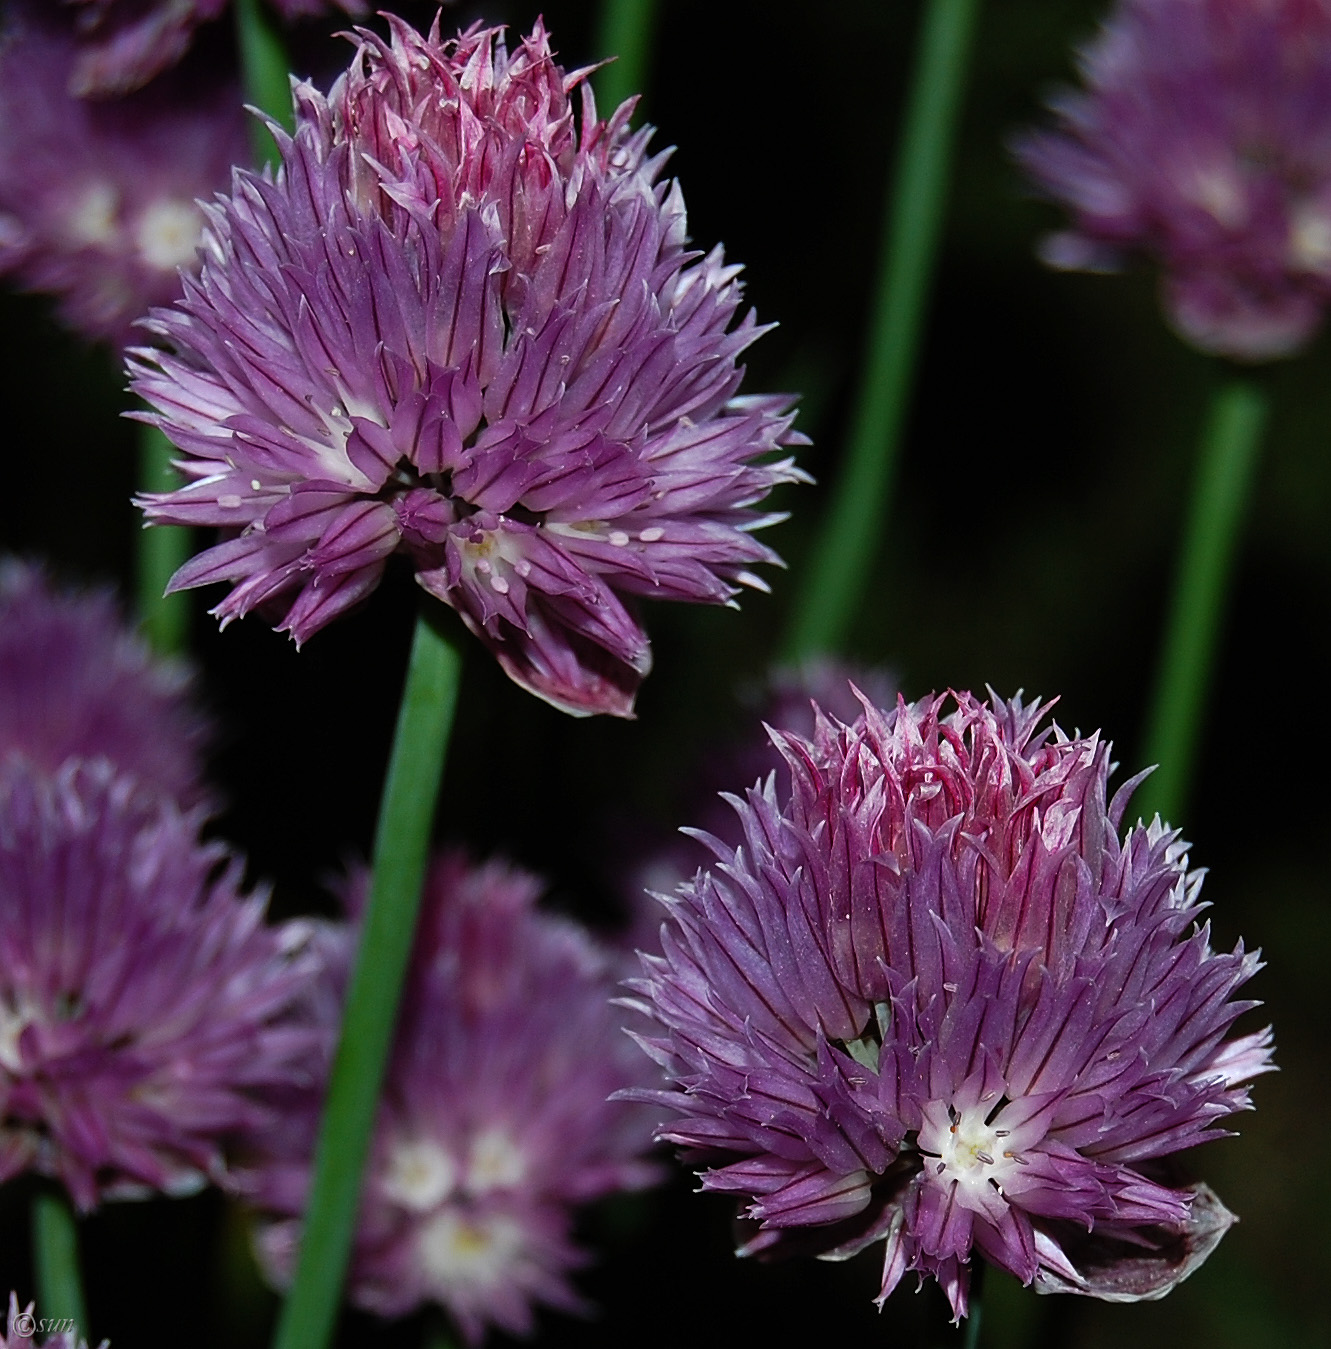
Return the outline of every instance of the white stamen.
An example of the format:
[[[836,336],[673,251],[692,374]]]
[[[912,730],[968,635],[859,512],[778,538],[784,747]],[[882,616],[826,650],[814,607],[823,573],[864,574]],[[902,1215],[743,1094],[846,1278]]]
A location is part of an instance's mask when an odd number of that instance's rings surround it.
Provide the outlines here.
[[[169,272],[192,264],[202,235],[202,218],[197,208],[188,202],[167,199],[157,201],[145,209],[139,217],[135,229],[135,243],[140,258],[149,266]]]

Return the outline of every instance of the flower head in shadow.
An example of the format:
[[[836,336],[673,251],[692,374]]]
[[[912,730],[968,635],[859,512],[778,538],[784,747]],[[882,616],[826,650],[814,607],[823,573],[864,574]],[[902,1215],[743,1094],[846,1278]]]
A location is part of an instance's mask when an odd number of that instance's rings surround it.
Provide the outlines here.
[[[1054,102],[1058,128],[1028,135],[1017,144],[1018,158],[1043,191],[1072,210],[1072,228],[1045,241],[1044,258],[1057,267],[1112,271],[1134,254],[1152,255],[1164,269],[1164,300],[1171,321],[1183,336],[1204,350],[1251,361],[1286,355],[1303,346],[1318,326],[1331,296],[1331,5],[1325,0],[1121,0],[1101,33],[1080,56],[1085,92],[1067,93]]]
[[[717,864],[671,897],[661,956],[644,956],[636,1001],[658,1028],[643,1044],[674,1081],[671,1089],[634,1093],[679,1113],[658,1132],[703,1165],[703,1188],[742,1196],[749,1254],[809,1250],[834,1259],[884,1241],[883,1298],[909,1269],[938,1279],[958,1316],[966,1314],[970,1262],[978,1254],[1045,1290],[1156,1297],[1198,1263],[1232,1219],[1209,1192],[1172,1183],[1158,1160],[1224,1133],[1224,1119],[1249,1105],[1245,1082],[1270,1068],[1270,1032],[1226,1038],[1234,1019],[1253,1004],[1232,997],[1258,966],[1252,953],[1215,954],[1199,918],[1201,874],[1188,870],[1185,846],[1159,820],[1118,833],[1131,782],[1107,802],[1108,745],[1039,728],[1044,708],[958,696],[950,714],[942,697],[865,713],[850,726],[820,716],[812,738],[775,733],[792,778],[788,795],[769,785],[733,802],[745,829],[737,848],[714,842]]]
[[[274,180],[239,174],[232,196],[211,209],[203,271],[175,310],[158,312],[151,326],[168,350],[133,354],[134,388],[159,410],[153,419],[182,450],[187,487],[143,500],[149,520],[220,526],[226,539],[184,566],[172,586],[233,583],[215,612],[225,622],[263,605],[299,643],[372,592],[391,554],[406,553],[423,588],[456,610],[515,681],[568,712],[628,714],[651,655],[631,605],[636,596],[727,603],[773,555],[752,533],[773,518],[754,509],[774,485],[801,477],[778,449],[794,443],[789,398],[741,396],[739,355],[761,331],[740,309],[737,267],[688,249],[679,187],[657,181],[666,155],[647,156],[649,130],[629,131],[630,103],[599,121],[583,76],[557,67],[541,26],[509,53],[499,30],[474,29],[448,42],[393,21],[391,44],[364,32],[352,66],[327,96],[298,86],[295,137],[280,136],[283,163]],[[569,97],[584,86],[580,124]]]

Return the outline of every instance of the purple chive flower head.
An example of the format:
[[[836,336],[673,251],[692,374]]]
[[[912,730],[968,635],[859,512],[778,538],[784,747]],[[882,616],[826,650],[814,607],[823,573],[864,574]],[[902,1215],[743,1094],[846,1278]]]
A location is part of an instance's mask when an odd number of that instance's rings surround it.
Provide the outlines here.
[[[704,1165],[703,1189],[739,1194],[752,1233],[746,1253],[810,1249],[834,1259],[884,1240],[883,1299],[909,1269],[939,1280],[958,1317],[966,1313],[970,1261],[978,1254],[1042,1289],[1123,1298],[1159,1295],[1201,1261],[1232,1218],[1207,1189],[1173,1184],[1158,1159],[1224,1133],[1222,1122],[1249,1104],[1245,1082],[1270,1068],[1270,1032],[1225,1038],[1236,1016],[1254,1005],[1231,996],[1259,967],[1255,954],[1214,954],[1199,919],[1201,874],[1189,871],[1184,843],[1159,820],[1118,833],[1132,781],[1107,802],[1108,744],[1039,728],[1045,708],[958,695],[950,714],[942,697],[865,713],[851,726],[820,716],[812,738],[774,732],[793,781],[787,796],[768,783],[733,802],[745,832],[737,849],[715,842],[716,865],[669,899],[662,956],[644,956],[636,997],[658,1028],[643,1044],[674,1081],[671,1089],[636,1093],[680,1114],[658,1132]]]
[[[775,484],[803,476],[773,451],[796,442],[788,398],[739,396],[739,355],[760,332],[751,314],[736,322],[741,290],[719,249],[702,257],[688,249],[679,186],[656,182],[666,156],[646,157],[650,129],[629,132],[630,102],[601,122],[583,77],[558,68],[540,25],[509,54],[500,30],[475,29],[446,42],[392,19],[392,45],[362,31],[355,61],[327,97],[298,85],[296,136],[280,138],[283,162],[274,182],[240,173],[232,197],[211,209],[205,266],[176,309],[157,312],[151,327],[169,350],[133,353],[134,389],[159,410],[154,420],[184,452],[185,489],[143,499],[149,520],[221,526],[226,538],[177,572],[174,589],[230,580],[234,586],[215,611],[224,623],[262,604],[299,643],[375,589],[390,554],[406,553],[423,588],[454,608],[519,684],[569,712],[627,714],[650,661],[648,640],[629,605],[636,596],[729,603],[756,563],[778,560],[751,532],[774,518],[753,509]],[[584,107],[578,125],[569,98],[581,84]]]
[[[516,1334],[531,1330],[534,1303],[577,1311],[582,1305],[567,1276],[588,1257],[570,1239],[574,1206],[618,1190],[642,1187],[656,1177],[641,1155],[650,1144],[650,1122],[642,1108],[608,1100],[612,1092],[644,1079],[644,1062],[621,1031],[622,1018],[611,1004],[618,965],[578,926],[535,909],[540,885],[531,877],[494,861],[477,867],[449,854],[436,860],[427,879],[423,913],[375,1136],[349,1281],[352,1301],[384,1316],[402,1315],[431,1301],[444,1305],[470,1343],[479,1342],[489,1324]],[[241,1189],[272,1216],[259,1241],[266,1266],[283,1280],[293,1267],[317,1121],[317,1100],[312,1098],[289,1110],[284,1127],[257,1135],[254,1163],[240,1174]],[[328,985],[334,992],[319,1005],[332,1032],[350,960],[353,932],[343,926],[323,933]]]
[[[110,591],[62,591],[53,586],[38,566],[0,559],[0,760],[19,754],[44,773],[54,773],[68,758],[102,758],[183,804],[192,805],[204,797],[202,752],[209,727],[191,699],[191,680],[184,666],[152,656],[145,643],[125,626]]]
[[[179,294],[178,269],[194,265],[203,216],[195,200],[224,186],[232,165],[249,158],[239,87],[210,77],[176,78],[126,100],[94,105],[69,96],[65,87],[76,53],[72,38],[19,15],[0,39],[0,272],[27,290],[56,295],[63,322],[85,337],[125,346],[135,337],[133,325],[154,305],[167,303]]]
[[[0,763],[0,1181],[28,1169],[61,1179],[80,1209],[147,1190],[185,1193],[220,1175],[226,1138],[266,1121],[257,1093],[299,1076],[312,1034],[282,1022],[307,976],[299,953],[304,927],[266,928],[263,897],[244,898],[238,891],[240,866],[220,845],[198,842],[198,820],[162,798],[146,805],[136,779],[116,773],[110,763],[69,761],[52,779],[19,758]]]
[[[1021,162],[1043,191],[1072,210],[1073,228],[1045,242],[1046,261],[1071,269],[1114,270],[1129,256],[1144,253],[1156,258],[1164,270],[1164,305],[1180,334],[1203,350],[1251,361],[1292,354],[1312,336],[1331,297],[1331,5],[1324,0],[1122,0],[1098,37],[1080,56],[1085,90],[1054,100],[1058,129],[1026,136],[1017,147]]]
[[[37,1317],[34,1303],[29,1303],[24,1309],[19,1308],[16,1294],[11,1291],[9,1302],[7,1322],[7,1334],[0,1334],[0,1349],[88,1349],[87,1342],[75,1332],[59,1329],[39,1341],[33,1337],[45,1330],[47,1323]],[[108,1342],[104,1341],[100,1349],[106,1349]]]
[[[69,89],[72,96],[100,98],[122,95],[137,89],[179,61],[191,44],[196,28],[224,15],[231,0],[64,0],[80,39],[78,57],[69,75]],[[270,6],[287,22],[340,10],[352,14],[364,13],[365,6],[355,0],[269,0]]]

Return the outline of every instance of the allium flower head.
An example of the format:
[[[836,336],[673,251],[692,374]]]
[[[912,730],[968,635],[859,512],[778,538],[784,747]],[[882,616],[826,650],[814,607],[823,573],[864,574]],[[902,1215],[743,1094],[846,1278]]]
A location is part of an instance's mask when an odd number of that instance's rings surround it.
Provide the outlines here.
[[[69,90],[72,96],[100,98],[122,95],[137,89],[176,63],[188,49],[198,27],[225,14],[231,0],[64,0],[80,38],[79,54],[69,76]],[[356,0],[269,0],[269,4],[288,22],[337,10],[352,14],[364,13],[365,6]]]
[[[64,87],[76,52],[71,38],[20,14],[0,38],[0,276],[12,276],[24,289],[56,295],[62,320],[84,336],[126,346],[135,335],[133,326],[153,305],[166,303],[179,294],[178,269],[194,265],[203,216],[195,200],[224,186],[232,165],[249,158],[239,86],[212,77],[175,78],[132,98],[108,104],[88,104],[70,96]]]
[[[275,181],[239,174],[231,197],[210,210],[206,265],[175,310],[157,312],[152,327],[171,352],[138,351],[131,360],[135,389],[160,411],[154,420],[185,451],[186,488],[144,500],[149,519],[221,526],[227,539],[183,567],[172,587],[235,582],[215,612],[225,622],[263,604],[281,616],[280,627],[301,642],[375,588],[391,553],[408,554],[421,586],[454,608],[517,682],[566,711],[627,713],[650,662],[648,641],[625,599],[640,596],[729,603],[756,563],[777,560],[751,533],[772,519],[752,509],[775,484],[802,476],[769,452],[797,442],[786,397],[740,397],[738,355],[759,333],[751,314],[732,327],[741,297],[734,266],[688,250],[680,189],[656,181],[666,156],[646,157],[649,129],[629,133],[630,103],[600,122],[582,72],[563,73],[540,26],[510,54],[499,30],[474,29],[449,42],[394,21],[391,45],[364,31],[354,62],[326,99],[307,85],[297,87],[297,127]],[[569,95],[583,84],[583,116],[576,126]]]
[[[1318,326],[1331,295],[1331,5],[1325,0],[1121,0],[1099,37],[1081,55],[1085,93],[1068,93],[1054,102],[1060,129],[1026,137],[1017,148],[1024,167],[1048,194],[1072,209],[1073,229],[1046,242],[1045,258],[1057,266],[1096,270],[1115,269],[1127,254],[1152,254],[1164,268],[1164,299],[1171,321],[1186,338],[1205,350],[1252,361],[1286,355],[1302,346]]]
[[[307,975],[299,951],[303,927],[267,928],[262,897],[243,898],[238,890],[240,866],[220,845],[198,842],[198,821],[162,798],[146,804],[137,783],[105,761],[70,761],[51,779],[18,758],[0,764],[0,1182],[27,1168],[61,1179],[80,1208],[91,1209],[102,1199],[152,1190],[184,1193],[221,1174],[226,1137],[267,1119],[255,1093],[297,1077],[314,1041],[308,1030],[287,1026],[282,1020]]]
[[[443,1304],[473,1344],[490,1324],[518,1334],[531,1329],[535,1302],[574,1311],[582,1306],[566,1275],[587,1259],[570,1237],[574,1206],[614,1191],[640,1187],[656,1177],[641,1155],[650,1142],[650,1124],[641,1108],[607,1100],[613,1091],[644,1079],[644,1061],[620,1030],[622,1018],[611,1005],[616,973],[610,957],[573,923],[537,911],[538,882],[497,862],[474,867],[455,855],[437,859],[427,881],[422,919],[375,1137],[349,1281],[352,1300],[373,1312],[396,1317],[431,1301]],[[277,1216],[260,1239],[265,1262],[281,1278],[293,1267],[318,1111],[313,1098],[289,1112],[284,1127],[257,1135],[253,1167],[241,1171],[241,1186],[260,1207]],[[332,1030],[350,959],[351,932],[342,927],[323,933],[328,983],[337,991],[323,1006]]]
[[[202,798],[202,750],[209,728],[191,700],[190,678],[184,666],[152,656],[144,641],[125,627],[112,594],[106,591],[78,592],[57,590],[36,565],[0,560],[0,761],[17,753],[43,772],[54,773],[68,758],[103,758],[183,804],[192,805]]]
[[[1244,1082],[1271,1067],[1269,1031],[1225,1039],[1234,1018],[1254,1005],[1231,997],[1258,967],[1256,955],[1212,953],[1185,847],[1159,820],[1118,833],[1131,782],[1107,803],[1108,745],[1038,728],[1045,709],[959,695],[949,715],[943,697],[866,713],[851,726],[820,717],[812,739],[775,733],[793,782],[780,799],[771,781],[734,801],[746,835],[738,849],[715,843],[717,865],[670,899],[662,956],[646,956],[634,990],[661,1032],[643,1042],[675,1082],[672,1090],[635,1093],[680,1113],[658,1131],[705,1165],[702,1188],[741,1195],[755,1253],[809,1248],[836,1259],[885,1240],[884,1298],[909,1269],[938,1279],[958,1316],[966,1314],[969,1263],[977,1253],[1041,1288],[1125,1298],[1159,1295],[1200,1261],[1232,1219],[1209,1191],[1173,1186],[1156,1160],[1224,1133],[1220,1122],[1249,1103]]]
[[[16,1294],[11,1291],[7,1319],[7,1334],[0,1334],[0,1349],[88,1349],[87,1342],[75,1333],[62,1330],[38,1340],[33,1337],[39,1332],[42,1323],[36,1315],[35,1304],[30,1303],[23,1309],[19,1308]],[[100,1349],[107,1349],[108,1342],[104,1341]]]

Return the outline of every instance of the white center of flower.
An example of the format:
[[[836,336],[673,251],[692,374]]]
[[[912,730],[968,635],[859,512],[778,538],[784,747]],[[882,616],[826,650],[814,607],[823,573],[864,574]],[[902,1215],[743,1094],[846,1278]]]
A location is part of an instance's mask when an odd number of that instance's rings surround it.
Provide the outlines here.
[[[1218,223],[1227,228],[1236,229],[1246,224],[1248,217],[1248,204],[1242,182],[1229,165],[1212,165],[1197,169],[1184,189],[1195,203],[1210,214]]]
[[[68,216],[68,227],[70,239],[78,245],[107,246],[113,244],[117,235],[117,218],[119,199],[116,189],[108,183],[94,183],[87,188],[75,203]]]
[[[528,1168],[526,1155],[505,1131],[496,1128],[486,1130],[478,1134],[472,1144],[468,1163],[466,1187],[469,1193],[480,1194],[496,1189],[516,1187],[525,1179]]]
[[[1302,270],[1317,273],[1331,273],[1331,212],[1310,203],[1304,203],[1291,212],[1289,243],[1289,259],[1292,265]]]
[[[417,1239],[417,1250],[423,1274],[439,1295],[445,1297],[456,1290],[495,1287],[505,1282],[525,1243],[523,1229],[514,1218],[500,1214],[468,1215],[447,1208],[423,1224]]]
[[[386,1198],[414,1212],[426,1212],[441,1203],[453,1193],[457,1182],[457,1166],[451,1155],[433,1139],[400,1140],[390,1151],[382,1182],[383,1192]]]
[[[153,203],[139,216],[135,231],[135,243],[140,257],[147,265],[161,270],[174,272],[177,268],[192,265],[202,233],[202,216],[194,205],[180,200],[164,199]]]
[[[918,1136],[918,1146],[924,1157],[924,1173],[940,1185],[957,1184],[957,1199],[966,1207],[987,1212],[1001,1195],[1004,1183],[1021,1164],[1007,1146],[1008,1131],[998,1126],[1001,1121],[987,1122],[994,1102],[980,1103],[960,1112],[935,1100],[924,1109],[924,1121]]]
[[[20,1072],[24,1067],[19,1042],[24,1030],[37,1019],[37,1008],[25,996],[20,995],[16,1004],[12,1004],[8,999],[0,998],[0,1066],[14,1073]]]

